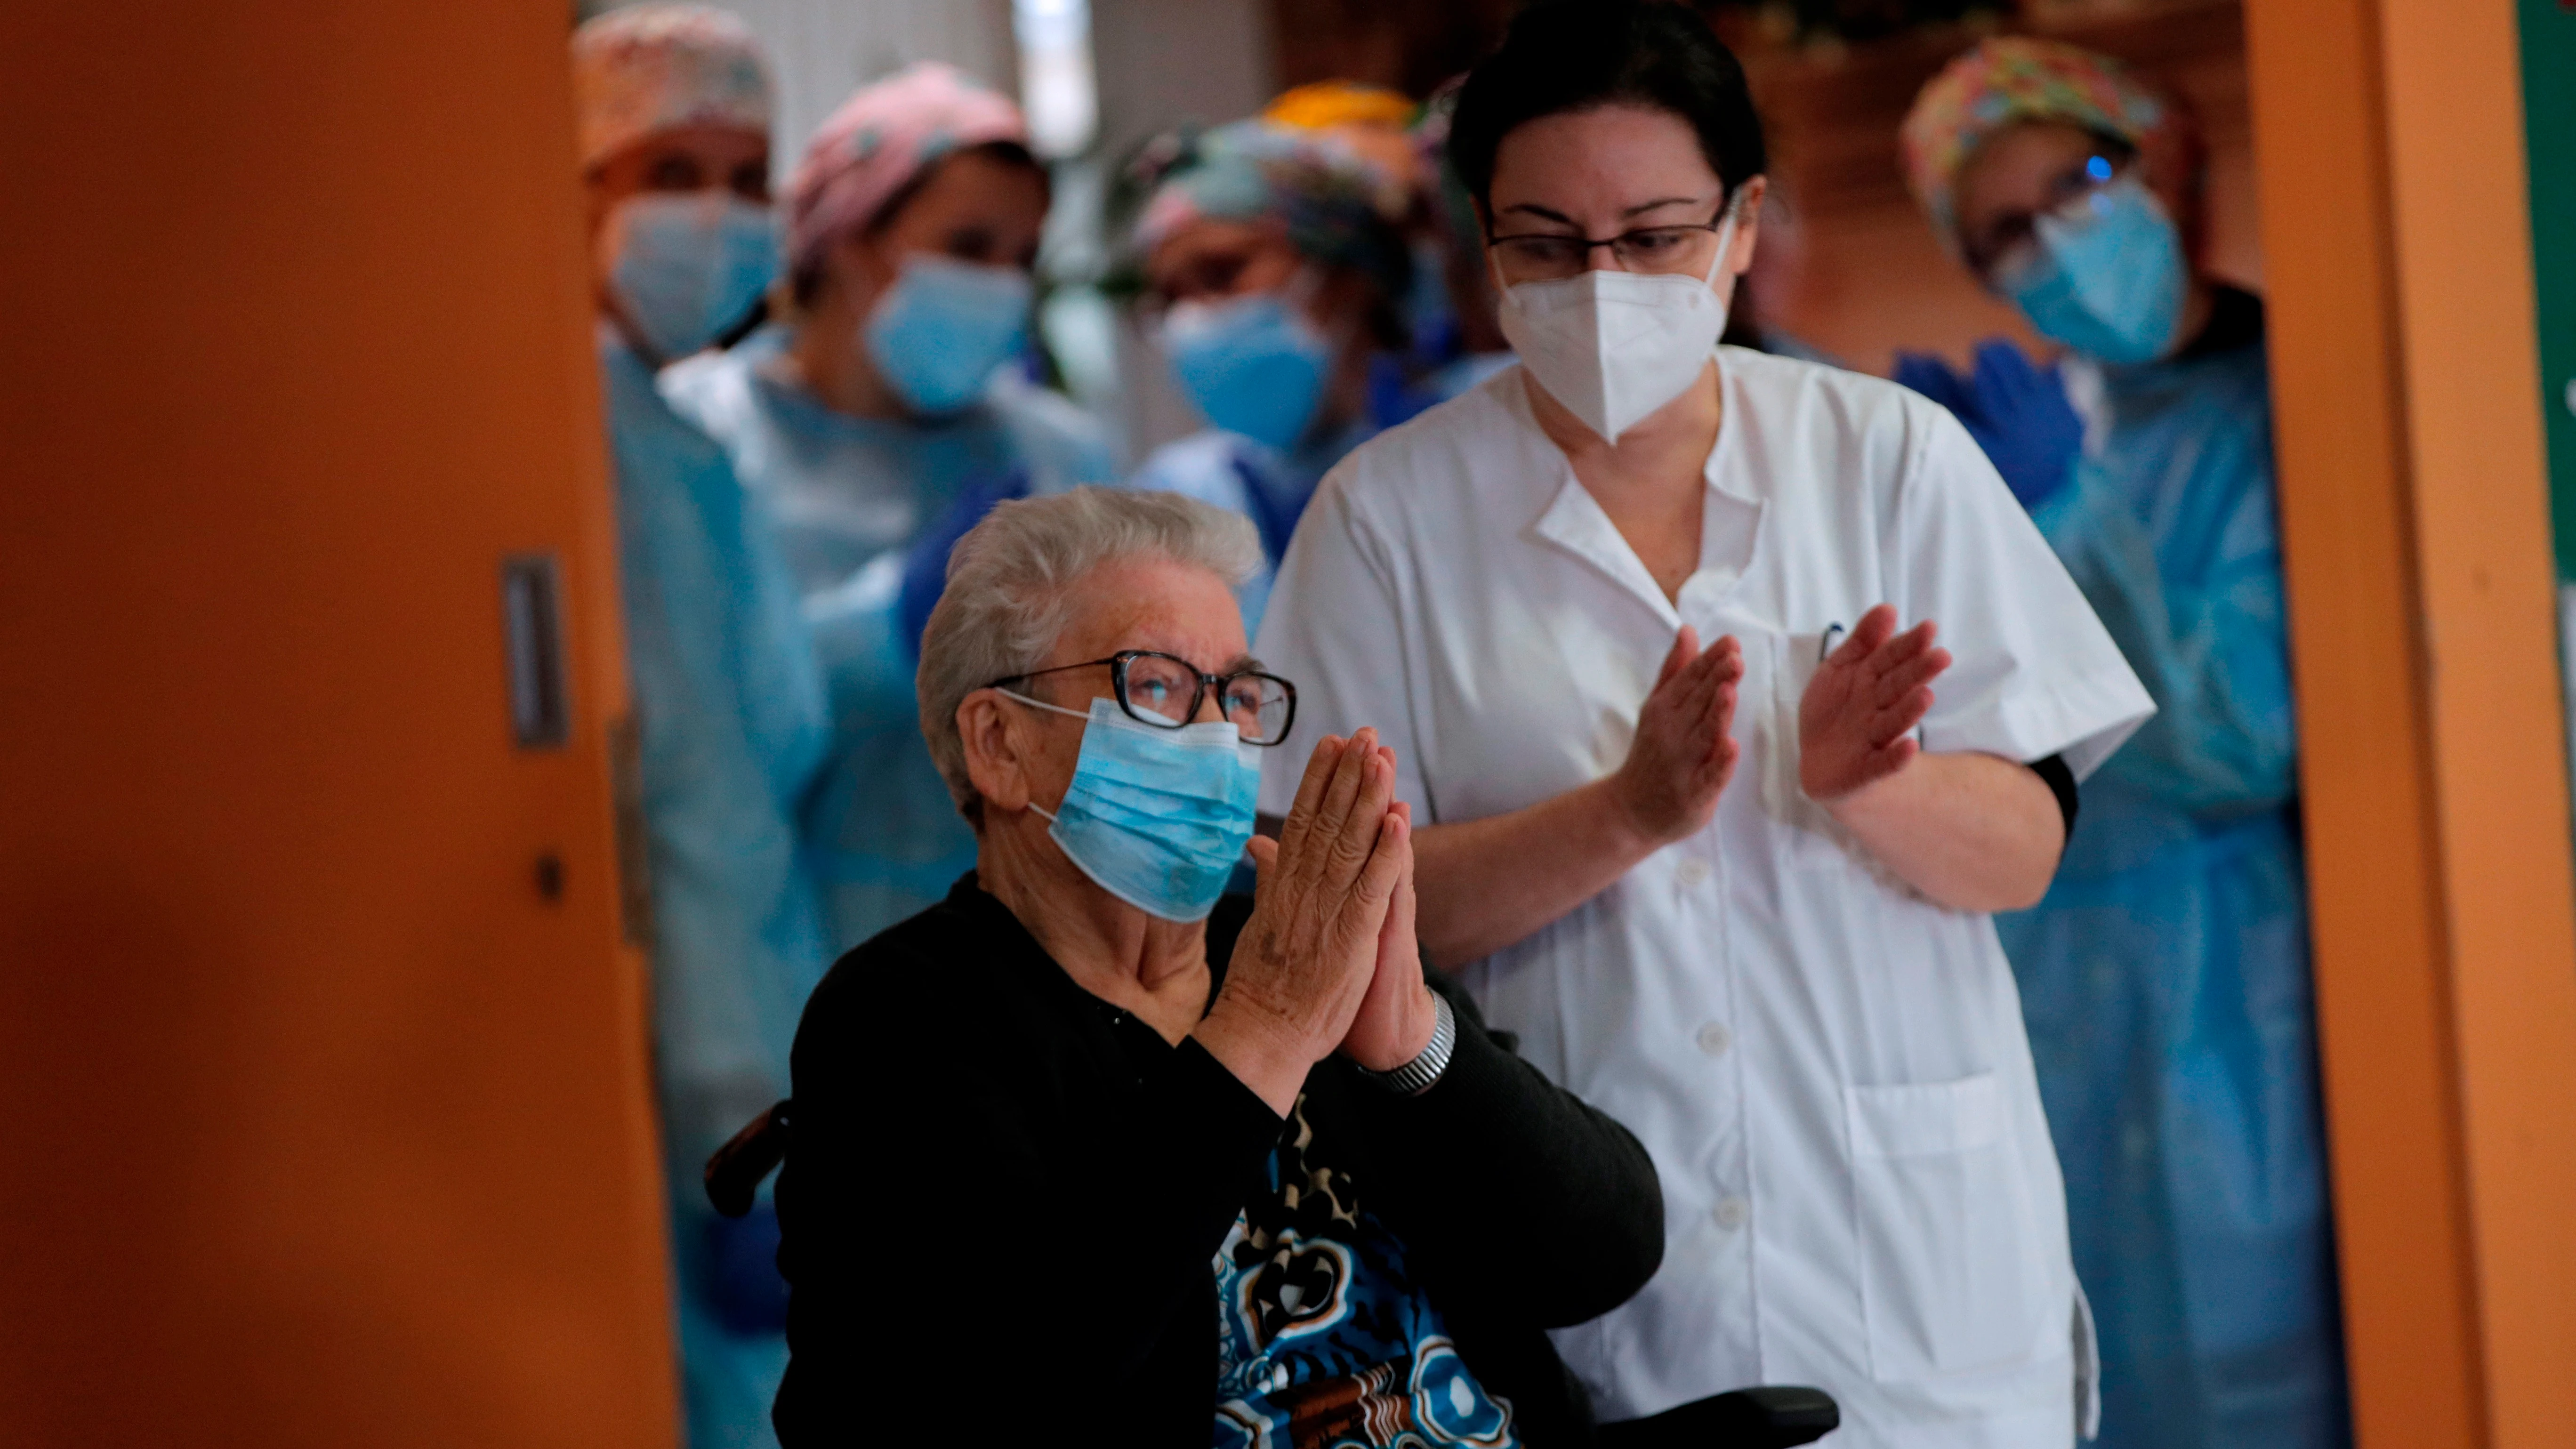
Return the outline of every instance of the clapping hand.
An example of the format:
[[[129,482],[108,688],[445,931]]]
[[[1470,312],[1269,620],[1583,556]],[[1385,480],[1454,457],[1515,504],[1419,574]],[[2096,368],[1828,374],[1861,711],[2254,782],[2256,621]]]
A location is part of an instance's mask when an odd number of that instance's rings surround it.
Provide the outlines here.
[[[1706,826],[1738,760],[1739,747],[1730,733],[1744,666],[1739,641],[1727,635],[1701,652],[1694,629],[1684,625],[1661,668],[1656,685],[1641,709],[1628,757],[1614,777],[1616,795],[1639,834],[1659,844],[1685,838]]]
[[[1340,1044],[1340,1052],[1366,1069],[1391,1072],[1416,1058],[1428,1046],[1436,1024],[1437,1009],[1424,980],[1416,930],[1413,865],[1408,852],[1378,942],[1374,973],[1352,1025]],[[1392,809],[1410,825],[1409,805],[1398,801]]]
[[[1865,614],[1850,635],[1827,657],[1803,693],[1799,712],[1800,784],[1809,798],[1828,805],[1903,769],[1920,749],[1912,734],[1934,703],[1930,682],[1950,666],[1951,654],[1934,645],[1935,625],[1928,620],[1899,635],[1895,608],[1882,603]]]

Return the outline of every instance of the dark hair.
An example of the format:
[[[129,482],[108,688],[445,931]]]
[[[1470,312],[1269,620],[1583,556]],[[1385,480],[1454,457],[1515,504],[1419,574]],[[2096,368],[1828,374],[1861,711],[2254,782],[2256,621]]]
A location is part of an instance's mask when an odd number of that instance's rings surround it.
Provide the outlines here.
[[[1029,171],[1051,187],[1051,173],[1026,146],[1016,141],[996,140],[949,152],[924,165],[878,205],[875,211],[855,234],[873,239],[882,234],[927,184],[946,161],[957,155],[982,154],[1004,165]],[[805,266],[789,277],[790,291],[799,306],[810,306],[821,287],[824,257],[829,248],[819,248]]]
[[[945,161],[956,155],[981,154],[1007,167],[1033,172],[1043,181],[1051,181],[1051,173],[1023,143],[1010,140],[993,140],[943,154],[921,167],[883,200],[862,228],[862,234],[873,237],[882,233],[928,183]]]
[[[1488,205],[1496,158],[1503,137],[1527,121],[1625,103],[1669,112],[1689,124],[1728,195],[1767,167],[1766,145],[1741,64],[1696,13],[1677,4],[1614,0],[1556,0],[1527,9],[1515,19],[1499,49],[1469,72],[1458,98],[1448,144],[1454,171],[1480,205]]]

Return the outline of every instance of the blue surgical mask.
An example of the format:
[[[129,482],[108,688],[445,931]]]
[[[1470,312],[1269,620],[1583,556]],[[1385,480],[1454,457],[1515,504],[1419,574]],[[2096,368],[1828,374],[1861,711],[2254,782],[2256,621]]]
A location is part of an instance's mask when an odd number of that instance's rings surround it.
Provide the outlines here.
[[[1186,302],[1173,306],[1162,328],[1162,342],[1177,380],[1212,426],[1245,436],[1274,450],[1287,452],[1306,436],[1320,405],[1333,347],[1289,300],[1273,292],[1210,303]]]
[[[621,201],[611,212],[600,243],[608,253],[607,282],[638,342],[663,362],[701,351],[747,318],[777,273],[778,244],[771,210],[724,191],[703,190],[691,192],[645,192]]]
[[[2082,354],[2117,365],[2149,362],[2169,354],[2176,346],[2188,278],[2178,231],[2154,195],[2132,174],[2095,190],[2062,211],[2036,219],[2036,244],[2022,257],[2005,265],[1999,284],[2036,330]]]
[[[1087,720],[1074,776],[1056,812],[1032,806],[1051,822],[1049,834],[1075,865],[1106,891],[1151,915],[1175,922],[1199,921],[1213,910],[1254,831],[1260,772],[1253,746],[1242,744],[1233,722],[1204,722],[1171,729],[1146,725],[1127,717],[1113,698],[1094,699],[1087,715],[1005,690],[1022,703]]]
[[[1016,267],[977,265],[934,254],[908,254],[896,279],[875,301],[862,332],[866,354],[877,373],[912,412],[934,416],[957,412],[979,399],[995,371],[1025,349],[1033,286],[1030,274]]]

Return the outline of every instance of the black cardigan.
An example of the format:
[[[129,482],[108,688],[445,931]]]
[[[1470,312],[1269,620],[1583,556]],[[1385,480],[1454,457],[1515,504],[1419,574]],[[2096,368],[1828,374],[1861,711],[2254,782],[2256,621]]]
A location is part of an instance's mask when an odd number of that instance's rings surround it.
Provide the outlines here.
[[[792,1358],[773,1418],[789,1449],[877,1441],[897,1425],[940,1424],[940,1443],[1065,1441],[1202,1447],[1212,1440],[1217,1368],[1213,1258],[1261,1178],[1282,1120],[1192,1039],[1173,1048],[1148,1026],[1078,987],[970,873],[943,902],[862,944],[831,969],[808,1003],[793,1049],[793,1132],[777,1190]],[[1469,1365],[1489,1392],[1511,1400],[1525,1440],[1540,1445],[1586,1442],[1589,1414],[1541,1330],[1588,1320],[1632,1296],[1659,1265],[1663,1240],[1660,1189],[1647,1153],[1625,1129],[1543,1078],[1448,984],[1435,982],[1458,1015],[1457,1048],[1445,1077],[1419,1098],[1396,1097],[1336,1056],[1309,1074],[1304,1107],[1316,1148],[1365,1184],[1368,1205],[1398,1236]],[[1221,974],[1251,902],[1229,896],[1210,921],[1209,960]]]

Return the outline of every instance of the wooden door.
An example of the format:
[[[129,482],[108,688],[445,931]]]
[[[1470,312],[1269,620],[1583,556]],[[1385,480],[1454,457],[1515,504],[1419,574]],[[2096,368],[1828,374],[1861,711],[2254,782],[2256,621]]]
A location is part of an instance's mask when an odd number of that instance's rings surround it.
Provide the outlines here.
[[[2553,622],[2554,595],[2515,8],[2496,0],[2247,0],[2249,75],[2269,301],[2282,522],[2300,706],[2318,1003],[2357,1441],[2362,1449],[2558,1449],[2576,1432],[2576,1049],[2576,895]]]
[[[623,705],[606,483],[577,215],[564,5],[448,0],[436,4],[10,3],[0,23],[0,943],[0,1441],[12,1445],[667,1445],[676,1420],[640,958],[621,944],[607,737]],[[500,570],[509,556],[552,559],[560,591],[562,743],[515,742]]]

